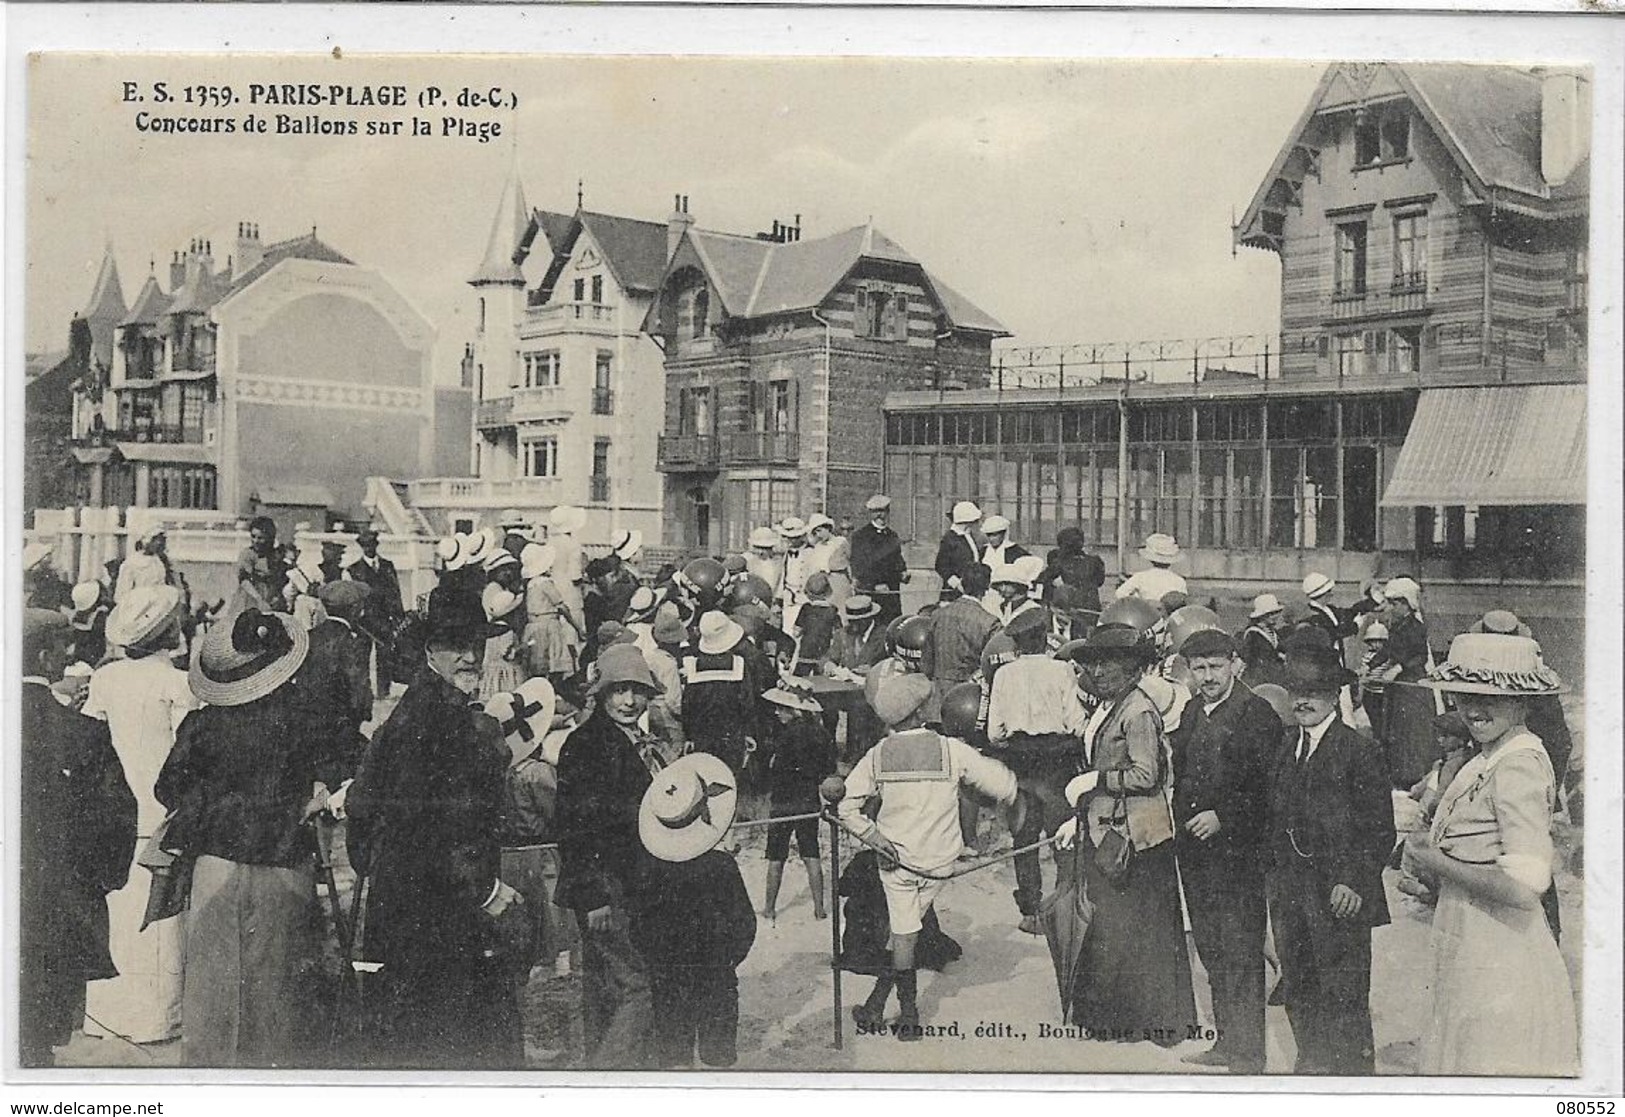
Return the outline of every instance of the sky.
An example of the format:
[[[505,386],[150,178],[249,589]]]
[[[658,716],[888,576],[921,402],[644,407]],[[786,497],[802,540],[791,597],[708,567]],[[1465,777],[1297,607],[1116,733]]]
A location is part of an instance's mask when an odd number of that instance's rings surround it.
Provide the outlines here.
[[[133,301],[153,259],[165,288],[170,252],[205,236],[223,263],[239,221],[257,222],[267,242],[317,229],[322,241],[388,277],[437,327],[436,378],[454,382],[463,345],[473,334],[475,295],[465,282],[480,261],[505,179],[516,164],[530,206],[571,212],[581,179],[588,209],[663,222],[681,192],[700,227],[750,234],[800,214],[804,240],[870,221],[1011,330],[1018,345],[1209,337],[1277,330],[1280,266],[1272,253],[1232,248],[1230,224],[1249,202],[1312,92],[1322,65],[1272,62],[1101,62],[813,59],[769,60],[529,57],[77,56],[36,60],[31,74],[27,214],[26,338],[29,352],[64,349],[71,315],[87,302],[106,245],[112,244],[127,299]],[[506,134],[489,144],[466,139],[144,134],[132,125],[136,110],[158,106],[122,102],[125,80],[147,90],[156,79],[181,87],[299,82],[486,88],[496,84],[517,97],[517,109],[477,117],[502,121]],[[251,106],[220,110],[167,105],[160,111],[240,118]],[[363,118],[340,109],[260,109],[264,111]]]

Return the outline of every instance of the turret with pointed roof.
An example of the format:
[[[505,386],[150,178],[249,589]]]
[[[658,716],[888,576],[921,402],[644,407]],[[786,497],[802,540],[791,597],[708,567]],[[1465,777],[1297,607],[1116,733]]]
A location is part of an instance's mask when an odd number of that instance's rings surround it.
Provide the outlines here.
[[[127,308],[111,244],[107,244],[90,298],[80,315],[90,328],[92,357],[106,367],[111,367],[112,355],[117,326],[126,314]]]
[[[525,280],[516,260],[532,219],[532,213],[527,205],[516,164],[510,172],[498,205],[482,261],[468,282],[475,287],[491,284],[523,286]]]

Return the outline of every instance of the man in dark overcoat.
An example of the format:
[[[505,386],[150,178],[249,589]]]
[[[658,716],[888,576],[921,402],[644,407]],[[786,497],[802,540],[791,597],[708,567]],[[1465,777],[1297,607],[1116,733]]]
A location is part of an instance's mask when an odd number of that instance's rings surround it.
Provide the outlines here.
[[[467,1069],[522,1068],[523,1043],[517,991],[531,964],[516,945],[529,939],[521,899],[498,877],[505,774],[510,757],[501,727],[476,705],[486,639],[498,629],[487,622],[477,597],[436,589],[429,598],[424,624],[425,663],[388,720],[374,734],[347,796],[349,854],[354,865],[371,878],[363,957],[382,963],[383,1010],[377,1057],[383,1065]]]
[[[1265,1057],[1264,943],[1266,916],[1265,871],[1266,773],[1280,742],[1281,724],[1272,707],[1237,678],[1240,663],[1232,636],[1210,629],[1188,637],[1180,649],[1194,677],[1197,693],[1170,736],[1174,776],[1174,811],[1179,869],[1195,944],[1211,985],[1216,1042],[1211,1049],[1185,1057],[1192,1064],[1227,1067],[1234,1074],[1262,1074]]]
[[[70,630],[68,618],[57,610],[24,609],[22,652],[24,676],[21,699],[19,1013],[20,1067],[51,1067],[54,1047],[64,1045],[84,1019],[86,982],[118,976],[109,952],[108,894],[125,886],[137,832],[137,804],[104,722],[81,715],[58,703],[49,685],[61,676]]]
[[[940,540],[934,564],[942,585],[940,600],[946,602],[962,593],[962,579],[971,566],[981,565],[981,553],[971,530],[983,519],[979,507],[970,501],[960,501],[955,504],[949,513],[950,527]]]
[[[1390,921],[1381,875],[1394,846],[1395,832],[1389,779],[1379,747],[1338,719],[1338,690],[1350,680],[1333,651],[1305,645],[1295,647],[1284,672],[1295,727],[1288,727],[1270,769],[1268,839],[1272,862],[1268,877],[1270,920],[1281,965],[1283,998],[1297,1048],[1296,1074],[1374,1074],[1374,1046],[1370,1008],[1371,930]]]
[[[900,537],[889,525],[890,497],[877,493],[864,503],[869,521],[850,534],[850,554],[851,572],[856,593],[870,597],[878,606],[877,623],[881,629],[901,613],[900,586],[908,580],[907,565],[902,553]]]
[[[376,693],[380,698],[389,696],[393,683],[393,665],[389,652],[391,641],[386,637],[397,628],[404,613],[403,599],[397,569],[392,562],[378,553],[379,535],[376,529],[369,525],[358,531],[357,543],[362,556],[343,570],[347,578],[366,585],[369,589],[365,612],[357,621],[363,630],[372,635],[377,642]]]

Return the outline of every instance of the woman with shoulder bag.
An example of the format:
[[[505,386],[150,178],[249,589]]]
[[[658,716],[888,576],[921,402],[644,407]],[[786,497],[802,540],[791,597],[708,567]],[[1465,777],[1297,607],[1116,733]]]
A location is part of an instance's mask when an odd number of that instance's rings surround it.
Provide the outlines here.
[[[1176,875],[1173,825],[1166,792],[1170,777],[1163,724],[1154,703],[1138,684],[1146,666],[1155,661],[1157,651],[1142,632],[1123,626],[1106,626],[1071,648],[1069,656],[1083,665],[1086,683],[1101,702],[1085,732],[1086,771],[1070,783],[1066,791],[1079,815],[1061,828],[1061,845],[1078,844],[1088,895],[1097,907],[1085,944],[1069,1019],[1102,1040],[1133,1042],[1148,1040],[1167,1047],[1184,1041],[1197,1020]],[[1078,818],[1084,819],[1084,835],[1078,835]]]

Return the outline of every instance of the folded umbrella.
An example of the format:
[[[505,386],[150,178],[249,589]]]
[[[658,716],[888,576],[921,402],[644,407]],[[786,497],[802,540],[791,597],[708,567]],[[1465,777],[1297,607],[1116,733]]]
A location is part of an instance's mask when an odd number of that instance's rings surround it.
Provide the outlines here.
[[[1054,965],[1063,1024],[1067,1021],[1073,1003],[1075,985],[1081,970],[1081,960],[1084,944],[1093,919],[1095,906],[1088,896],[1083,874],[1084,856],[1079,850],[1069,858],[1073,872],[1060,871],[1056,891],[1043,901],[1038,914]]]

